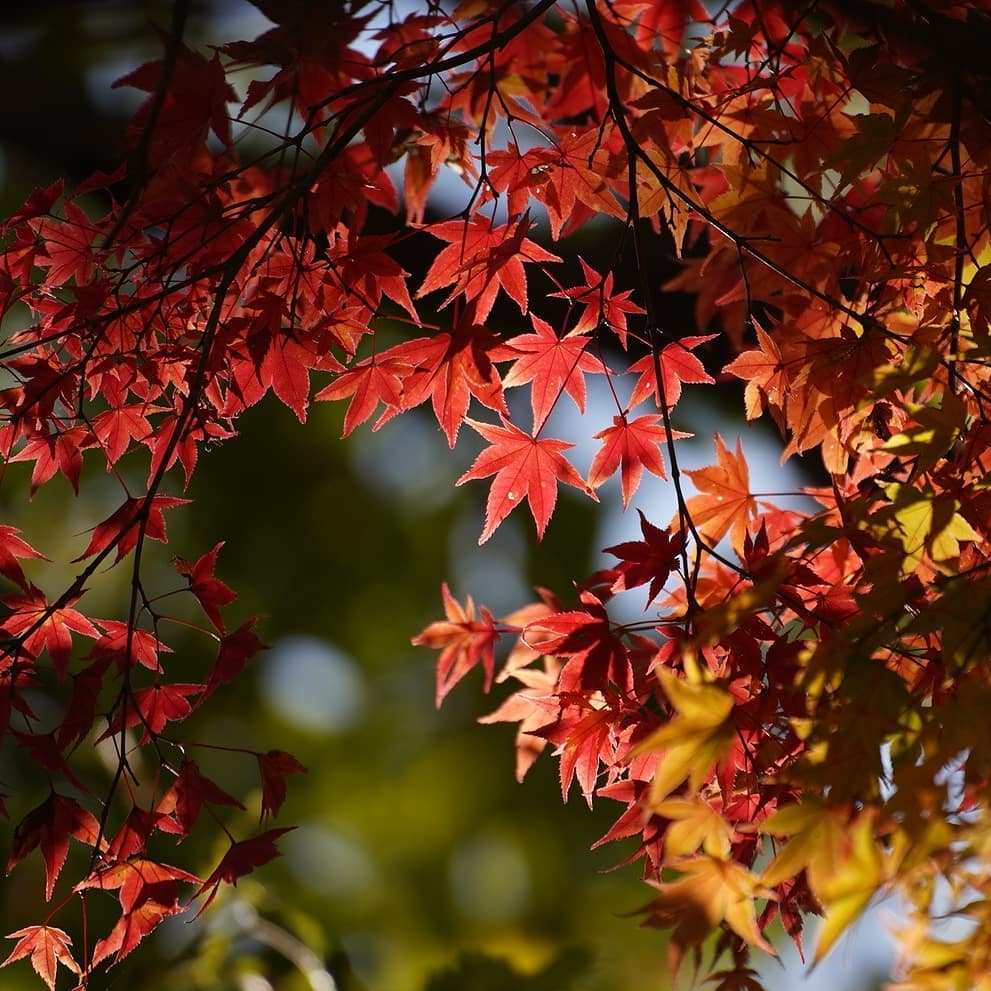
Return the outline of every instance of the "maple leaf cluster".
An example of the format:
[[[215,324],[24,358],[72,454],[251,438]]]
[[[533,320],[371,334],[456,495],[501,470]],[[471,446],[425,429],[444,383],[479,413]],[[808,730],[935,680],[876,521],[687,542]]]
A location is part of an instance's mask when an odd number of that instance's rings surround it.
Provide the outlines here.
[[[991,696],[991,524],[989,139],[987,74],[972,38],[991,37],[981,4],[932,0],[892,5],[740,0],[713,16],[696,0],[464,2],[403,15],[363,0],[317,5],[258,4],[273,25],[258,37],[200,52],[186,45],[178,17],[161,56],[118,81],[148,94],[126,135],[123,165],[68,192],[61,181],[36,191],[0,228],[0,368],[0,459],[30,466],[30,493],[62,476],[75,491],[107,475],[120,497],[93,529],[70,586],[44,589],[47,558],[12,526],[0,525],[0,573],[14,590],[1,596],[0,729],[45,776],[50,796],[15,826],[8,870],[39,848],[51,900],[72,839],[91,848],[90,869],[44,922],[20,929],[8,962],[27,957],[52,989],[59,962],[86,983],[96,968],[120,961],[163,921],[273,858],[284,827],[237,839],[206,879],[152,858],[148,840],[189,835],[205,807],[242,807],[185,754],[181,725],[263,648],[252,619],[227,629],[234,592],[215,575],[220,546],[176,566],[177,590],[197,601],[216,660],[196,681],[178,680],[169,661],[167,596],[148,591],[147,541],[167,542],[166,513],[178,510],[203,448],[235,436],[240,415],[271,392],[304,423],[312,402],[344,402],[343,434],[427,405],[451,448],[466,422],[485,444],[459,481],[488,484],[482,543],[525,502],[541,538],[551,521],[561,483],[591,498],[617,474],[624,507],[635,502],[644,470],[671,483],[679,508],[669,522],[641,507],[639,537],[606,549],[613,561],[577,584],[572,604],[550,592],[502,618],[443,589],[444,614],[413,641],[438,650],[437,701],[478,665],[492,682],[520,684],[487,720],[518,722],[518,776],[552,743],[563,789],[624,806],[603,841],[634,838],[653,899],[643,908],[647,924],[671,929],[672,965],[714,941],[718,988],[757,987],[750,951],[773,952],[767,929],[777,919],[800,947],[806,914],[824,913],[818,958],[879,892],[901,889],[914,909],[903,988],[986,983],[991,972],[991,749],[984,727]],[[716,435],[710,467],[681,469],[676,418],[684,386],[709,387],[738,384],[747,419],[771,418],[792,455],[822,464],[813,508],[797,512],[754,490],[743,448]],[[53,917],[97,888],[119,900],[118,924],[77,953]],[[131,596],[112,619],[87,614],[86,585],[105,567],[129,568]],[[280,811],[295,758],[257,752],[262,817]],[[569,455],[574,442],[549,434],[552,413],[573,404],[597,449],[584,475]],[[962,896],[950,908],[974,926],[967,942],[942,942],[929,924],[941,878]],[[77,748],[112,739],[119,764],[103,791],[74,770]],[[599,268],[568,254],[567,236],[595,221],[612,246]],[[59,727],[45,731],[28,694],[39,684],[61,686],[67,701]],[[465,181],[463,210],[434,219],[430,193],[444,171]],[[696,327],[664,329],[665,291],[693,293]],[[130,788],[132,757],[139,749],[162,770],[153,798]],[[609,603],[628,591],[647,598],[642,621],[614,622]],[[601,423],[588,409],[588,375],[603,381],[613,404]],[[650,258],[664,251],[678,261],[678,275],[660,286]],[[430,260],[419,274],[399,264],[410,242]],[[636,259],[637,287],[618,286],[621,256]],[[953,760],[961,787],[947,790],[943,769]]]

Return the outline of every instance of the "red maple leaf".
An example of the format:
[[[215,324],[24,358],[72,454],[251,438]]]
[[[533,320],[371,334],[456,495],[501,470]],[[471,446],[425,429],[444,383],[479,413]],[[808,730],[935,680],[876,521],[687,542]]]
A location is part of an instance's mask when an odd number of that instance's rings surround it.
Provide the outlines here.
[[[115,563],[131,551],[137,544],[140,534],[140,520],[143,512],[147,512],[147,521],[143,536],[165,543],[167,539],[163,510],[186,504],[189,500],[162,495],[153,495],[148,506],[148,497],[129,498],[109,517],[94,528],[88,547],[73,561],[80,561],[95,554],[101,553],[116,542],[116,552]]]
[[[75,974],[81,974],[81,968],[72,955],[71,950],[72,940],[63,930],[45,925],[28,926],[6,936],[20,940],[0,967],[5,966],[30,954],[32,966],[51,991],[55,991],[57,968],[60,962]]]
[[[506,151],[494,151],[487,156],[492,166],[488,176],[493,191],[507,194],[510,216],[518,216],[528,203],[531,196],[541,202],[547,211],[553,240],[557,240],[563,232],[569,233],[594,214],[610,215],[623,220],[626,214],[611,191],[604,177],[609,167],[609,155],[601,145],[601,132],[594,128],[580,133],[571,130],[552,147],[535,147],[521,154],[519,147],[512,142]]]
[[[566,802],[572,780],[577,778],[584,798],[591,809],[600,760],[608,765],[613,763],[612,735],[615,723],[615,714],[607,707],[597,708],[583,701],[579,704],[569,705],[554,724],[539,731],[539,735],[559,745],[556,752],[560,757],[559,772],[562,797]]]
[[[547,181],[542,188],[544,202],[552,219],[556,237],[560,232],[563,222],[570,233],[583,213],[590,215],[601,214],[625,220],[627,211],[620,206],[604,178],[609,166],[608,154],[601,144],[601,132],[595,128],[569,132],[556,143],[557,162],[541,176]]]
[[[132,441],[145,441],[154,431],[147,417],[148,412],[155,412],[154,408],[144,404],[129,404],[115,407],[97,415],[93,420],[93,433],[102,444],[106,456],[108,469],[121,458],[129,448]]]
[[[608,372],[604,362],[588,350],[593,341],[576,330],[561,338],[547,322],[533,315],[532,322],[535,333],[518,335],[508,340],[493,356],[495,360],[516,359],[501,381],[504,389],[532,382],[530,395],[533,414],[534,431],[539,431],[564,391],[571,397],[580,411],[584,413],[586,398],[585,374]]]
[[[121,917],[108,935],[95,944],[91,964],[95,965],[113,954],[117,963],[129,953],[166,918],[184,912],[187,907],[179,903],[179,882],[200,884],[199,878],[181,869],[141,858],[133,858],[121,863],[97,870],[77,885],[75,890],[95,889],[106,890],[119,890],[118,897],[122,910]]]
[[[639,486],[643,468],[663,479],[667,478],[661,448],[668,441],[669,433],[665,427],[659,424],[662,418],[660,414],[650,414],[628,422],[626,415],[614,416],[613,426],[593,435],[597,439],[602,439],[602,446],[596,454],[590,467],[588,479],[590,487],[596,488],[610,478],[620,466],[624,510]],[[693,435],[672,429],[669,435],[680,439]]]
[[[0,573],[26,591],[30,586],[17,559],[25,559],[50,560],[32,547],[17,535],[21,532],[12,526],[0,525]]]
[[[196,893],[196,898],[208,890],[210,893],[196,914],[196,919],[203,913],[215,897],[221,883],[235,885],[238,879],[279,856],[275,843],[284,834],[292,831],[296,827],[284,827],[266,831],[248,840],[233,842],[213,873],[206,879]]]
[[[285,335],[273,334],[264,358],[259,369],[259,376],[263,384],[271,388],[282,402],[294,412],[301,423],[306,421],[309,399],[309,369],[314,361],[314,355],[300,344]]]
[[[516,142],[509,142],[504,150],[495,148],[486,154],[486,170],[489,189],[486,194],[505,196],[508,216],[517,218],[527,209],[532,195],[543,202],[543,186],[546,180],[546,174],[552,169],[557,158],[553,148],[540,145],[522,152]],[[557,239],[559,233],[553,226],[559,219],[550,215],[553,238]]]
[[[508,414],[503,397],[503,387],[491,355],[501,344],[498,337],[477,324],[463,322],[450,333],[440,333],[430,338],[419,338],[396,346],[386,353],[411,364],[415,370],[405,379],[402,408],[409,409],[430,398],[435,415],[447,438],[450,447],[454,447],[460,425],[464,420],[472,397],[501,414]]]
[[[14,638],[21,638],[21,648],[33,657],[38,657],[42,651],[47,650],[61,679],[65,674],[72,652],[72,642],[71,631],[95,638],[100,636],[100,631],[85,615],[70,607],[80,596],[75,596],[59,608],[50,604],[42,591],[29,583],[24,593],[0,597],[0,601],[12,611],[4,620],[0,629]]]
[[[209,551],[192,564],[178,557],[173,561],[178,573],[187,577],[189,581],[189,589],[198,600],[214,627],[221,633],[225,633],[225,626],[219,608],[236,600],[236,594],[224,583],[214,577],[217,554],[225,542],[219,542]]]
[[[705,370],[701,362],[691,350],[717,335],[698,336],[689,336],[673,342],[664,347],[655,361],[654,354],[648,354],[630,366],[629,371],[641,374],[634,388],[628,404],[631,408],[650,397],[660,405],[661,397],[670,411],[680,399],[683,383],[696,384],[711,384],[715,381]],[[661,369],[663,388],[663,395],[658,388],[656,372],[658,363]]]
[[[584,276],[584,283],[549,295],[556,297],[569,299],[582,306],[581,316],[570,334],[577,334],[595,330],[604,325],[615,333],[625,348],[627,340],[627,314],[641,314],[646,312],[643,308],[629,299],[631,290],[613,294],[614,278],[612,271],[603,277],[579,257]]]
[[[243,669],[246,661],[253,657],[262,650],[267,649],[265,645],[254,632],[254,628],[259,618],[255,616],[248,619],[234,631],[221,637],[220,645],[215,663],[208,676],[204,690],[198,704],[200,704],[220,686],[229,682],[238,676]]]
[[[528,502],[536,524],[538,539],[542,539],[556,502],[558,481],[580,488],[595,500],[593,491],[560,452],[575,446],[559,439],[531,436],[507,421],[500,427],[467,419],[468,423],[492,445],[479,454],[472,466],[455,483],[460,485],[467,481],[495,475],[487,500],[485,525],[478,543],[484,543],[510,512],[525,498]]]
[[[155,831],[170,832],[179,832],[174,822],[162,813],[134,806],[128,814],[127,818],[110,841],[104,854],[104,863],[118,863],[144,853],[149,839]]]
[[[80,741],[87,736],[95,721],[98,702],[103,688],[103,681],[107,662],[97,662],[72,676],[72,693],[56,732],[55,742],[61,751],[74,742]]]
[[[164,60],[147,62],[114,82],[113,87],[130,86],[155,95],[163,85],[163,76],[168,73],[168,98],[161,107],[155,122],[154,139],[151,143],[152,163],[157,167],[162,161],[196,147],[207,138],[210,129],[227,148],[231,145],[230,117],[227,102],[237,102],[236,95],[229,85],[218,52],[210,59],[180,43],[176,47],[175,58],[168,63]],[[139,109],[129,128],[127,139],[129,146],[140,143],[144,127],[156,103],[154,96],[150,96]]]
[[[476,217],[469,221],[447,221],[426,227],[427,232],[450,244],[439,252],[416,294],[417,298],[452,284],[453,288],[439,308],[445,307],[461,294],[467,302],[475,302],[474,320],[481,324],[486,321],[501,287],[515,302],[524,314],[528,308],[525,262],[561,262],[560,258],[524,236],[533,227],[527,212],[518,221],[493,228],[490,220]]]
[[[263,821],[266,815],[277,815],[285,800],[287,791],[286,776],[307,773],[307,769],[290,754],[279,750],[271,750],[266,753],[256,754],[262,782],[262,793],[260,821]]]
[[[463,608],[450,592],[448,585],[444,582],[442,590],[446,620],[430,623],[421,633],[412,640],[412,644],[441,650],[436,671],[436,702],[438,706],[451,689],[478,663],[482,663],[485,674],[485,691],[490,690],[494,671],[494,647],[500,637],[491,614],[485,607],[481,607],[481,619],[476,619],[474,602],[469,595]]]
[[[51,479],[59,471],[68,479],[77,495],[79,488],[79,480],[83,462],[82,452],[92,439],[90,431],[83,427],[72,427],[57,433],[40,434],[30,439],[22,449],[9,457],[8,461],[34,461],[30,489],[32,497],[39,487]]]
[[[99,823],[91,813],[81,807],[74,799],[52,792],[48,798],[24,817],[14,830],[12,847],[6,870],[8,874],[22,859],[39,846],[45,863],[46,873],[46,899],[50,900],[58,877],[67,857],[70,837],[92,846],[96,844],[100,831]]]
[[[43,252],[36,257],[37,266],[48,268],[46,283],[53,288],[64,284],[72,277],[79,286],[85,285],[93,270],[95,256],[92,245],[97,232],[84,211],[73,202],[67,200],[64,205],[66,221],[44,216],[34,224],[39,242],[43,245]]]
[[[64,184],[64,180],[60,178],[47,187],[36,187],[28,197],[20,208],[11,214],[9,218],[5,220],[0,228],[5,233],[9,230],[26,221],[49,213],[51,209],[62,194]]]
[[[478,170],[467,146],[471,133],[465,125],[448,114],[432,112],[418,115],[416,127],[407,140],[404,176],[404,194],[408,222],[412,225],[422,224],[428,195],[443,165],[458,169],[464,180],[477,180]],[[409,59],[411,65],[421,57],[416,52],[423,52],[425,46],[432,49],[439,44],[438,38],[422,39],[404,48],[403,62]]]
[[[30,443],[41,439],[48,442],[62,433],[58,405],[67,406],[74,402],[79,380],[77,374],[55,355],[34,355],[29,353],[13,356],[4,362],[6,370],[16,376],[17,386],[0,391],[5,407],[16,417],[25,416],[20,433]],[[88,440],[86,428],[78,427],[76,437]],[[28,460],[32,455],[22,459]]]
[[[342,372],[328,385],[315,395],[314,401],[338,400],[351,395],[351,400],[344,419],[342,436],[346,437],[359,425],[369,419],[380,401],[386,408],[375,428],[399,410],[402,398],[403,380],[414,370],[412,365],[389,352],[385,354],[376,354],[353,365]]]
[[[352,227],[346,240],[340,238],[331,252],[331,257],[338,270],[338,277],[349,292],[355,293],[362,302],[373,308],[378,308],[383,294],[402,307],[415,323],[419,324],[419,317],[410,297],[405,279],[409,275],[385,250],[395,239],[391,236],[362,234],[358,236]]]
[[[292,100],[300,113],[306,114],[322,105],[327,95],[345,87],[354,74],[360,78],[366,75],[369,57],[350,46],[368,32],[369,14],[346,13],[318,6],[288,4],[262,0],[259,6],[276,26],[269,28],[253,41],[237,41],[224,46],[222,51],[240,66],[273,63],[281,68],[269,78],[253,80],[249,85],[242,113],[268,96],[267,109],[282,101]],[[327,43],[333,37],[333,46]]]
[[[203,804],[220,805],[244,809],[244,805],[238,800],[221,789],[210,779],[203,776],[195,762],[186,759],[180,768],[177,777],[156,808],[157,814],[173,816],[184,836],[191,831],[200,814]]]
[[[690,25],[712,23],[712,17],[699,0],[668,0],[651,3],[640,0],[623,0],[614,4],[614,9],[625,17],[637,17],[636,35],[638,42],[648,41],[652,46],[658,39],[667,57],[675,57],[679,54],[684,36]]]
[[[139,745],[147,743],[151,736],[160,734],[168,722],[182,721],[192,713],[192,706],[187,697],[205,691],[202,684],[181,683],[157,685],[133,692],[122,707],[124,712],[117,710],[106,731],[98,738],[98,742],[120,732],[122,725],[127,728],[142,725],[145,729]]]
[[[123,674],[135,663],[156,672],[161,670],[160,655],[174,651],[149,631],[134,627],[125,622],[113,620],[100,620],[104,632],[93,646],[88,658],[93,659],[105,659],[113,661]]]
[[[150,885],[178,881],[199,884],[203,883],[200,878],[179,868],[153,861],[137,858],[132,858],[112,865],[98,868],[76,885],[75,890],[117,890],[120,903],[125,912],[132,910],[142,896],[142,890]]]
[[[672,537],[669,529],[662,530],[649,522],[642,512],[638,509],[644,541],[631,541],[605,548],[605,552],[622,559],[614,570],[618,575],[611,589],[616,592],[637,587],[649,582],[648,603],[657,597],[675,564],[684,544],[681,534]]]
[[[601,601],[591,592],[583,591],[579,594],[584,609],[567,611],[543,617],[527,625],[523,632],[523,638],[528,645],[540,653],[569,659],[559,677],[559,691],[563,693],[604,691],[612,684],[622,692],[632,689],[632,672],[628,655],[624,645],[613,632],[609,617]]]

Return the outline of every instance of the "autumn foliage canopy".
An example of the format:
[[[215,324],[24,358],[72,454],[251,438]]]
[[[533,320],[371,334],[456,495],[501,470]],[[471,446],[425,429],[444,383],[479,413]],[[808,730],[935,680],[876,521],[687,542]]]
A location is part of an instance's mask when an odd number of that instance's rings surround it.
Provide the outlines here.
[[[425,406],[450,445],[472,445],[478,456],[458,481],[486,491],[482,543],[517,509],[544,535],[563,485],[589,500],[615,477],[635,531],[607,552],[603,568],[501,617],[444,586],[443,611],[413,642],[438,651],[437,702],[474,669],[513,690],[485,721],[518,723],[517,775],[545,752],[559,764],[561,791],[618,807],[606,840],[631,839],[648,888],[641,919],[670,931],[671,967],[701,959],[720,989],[759,988],[751,957],[770,953],[777,924],[799,945],[809,915],[825,918],[810,954],[818,960],[877,896],[900,891],[907,906],[899,989],[991,988],[991,79],[986,66],[991,20],[983,4],[950,0],[758,0],[705,5],[699,0],[477,0],[403,7],[361,1],[255,3],[274,25],[258,37],[196,51],[184,42],[185,3],[177,1],[160,56],[117,82],[145,93],[113,173],[39,189],[1,227],[0,460],[30,465],[30,493],[50,484],[114,492],[70,568],[0,525],[0,732],[48,781],[48,797],[13,827],[7,871],[40,856],[51,912],[25,921],[7,963],[27,957],[51,989],[61,965],[84,985],[128,954],[169,915],[202,912],[220,889],[275,857],[283,827],[227,836],[226,852],[206,878],[159,856],[165,842],[220,825],[240,800],[200,771],[182,723],[233,680],[263,645],[253,620],[231,629],[220,544],[175,564],[171,587],[152,587],[145,561],[150,540],[163,542],[204,449],[236,434],[239,415],[271,391],[304,422],[312,402],[341,402],[345,435]],[[720,384],[751,420],[767,417],[816,479],[785,509],[755,487],[740,443],[716,434],[708,468],[679,468],[679,398]],[[196,600],[196,629],[214,645],[215,663],[192,680],[177,675],[169,640]],[[240,755],[257,766],[262,820],[278,812],[299,762],[273,750]],[[65,927],[98,896],[119,902],[118,922],[75,946]],[[90,612],[86,589],[110,568],[127,570],[127,595],[111,615]],[[597,447],[583,472],[550,417],[563,406]],[[644,471],[668,480],[678,503],[673,519],[636,500]],[[616,264],[595,267],[569,246],[569,236],[592,225]],[[95,745],[114,748],[113,771],[102,781],[79,775],[77,755]],[[441,215],[430,192],[441,175],[461,179],[461,207]],[[614,406],[601,422],[586,414],[588,378],[605,381]],[[667,293],[693,294],[694,326],[670,321]],[[643,610],[638,622],[611,619],[610,601],[628,593]],[[90,849],[85,873],[60,877],[71,844]],[[428,264],[413,274],[398,260],[411,241]],[[935,915],[963,920],[950,940],[933,927]],[[39,691],[58,701],[58,720],[34,709]],[[656,278],[659,256],[674,260],[676,276]]]

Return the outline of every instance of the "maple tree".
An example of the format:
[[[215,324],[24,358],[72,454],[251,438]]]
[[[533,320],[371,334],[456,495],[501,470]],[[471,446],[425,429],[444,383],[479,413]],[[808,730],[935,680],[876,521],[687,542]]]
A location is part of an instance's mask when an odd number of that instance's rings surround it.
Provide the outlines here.
[[[149,562],[206,448],[236,436],[239,416],[271,392],[304,423],[312,402],[347,401],[343,433],[428,405],[451,449],[476,433],[484,444],[458,482],[488,485],[482,543],[524,502],[542,538],[563,484],[591,498],[617,474],[624,506],[634,505],[644,470],[670,483],[678,508],[669,521],[638,505],[641,538],[614,545],[603,568],[502,617],[443,588],[444,619],[430,623],[413,642],[438,650],[437,702],[478,665],[486,681],[519,685],[484,722],[517,722],[518,776],[552,743],[563,790],[624,806],[604,840],[632,839],[652,894],[641,915],[670,933],[671,968],[710,949],[713,987],[759,988],[752,953],[770,953],[774,922],[800,946],[807,916],[822,914],[816,961],[877,896],[899,891],[908,906],[900,989],[991,986],[991,753],[985,717],[991,697],[990,188],[991,89],[984,59],[991,19],[981,4],[959,0],[739,0],[711,10],[696,0],[472,0],[405,11],[363,0],[322,4],[254,2],[274,25],[259,36],[200,51],[184,42],[188,3],[177,1],[161,55],[117,82],[147,94],[130,125],[117,171],[37,189],[3,225],[0,459],[30,466],[29,495],[58,481],[117,492],[92,524],[73,577],[11,525],[0,525],[1,732],[46,779],[47,797],[14,825],[8,872],[39,850],[51,912],[18,930],[7,964],[26,957],[51,989],[60,963],[84,987],[174,914],[203,912],[220,890],[274,858],[286,827],[234,832],[219,811],[245,805],[199,769],[182,726],[263,649],[255,617],[230,630],[220,543],[162,576]],[[754,490],[742,446],[715,435],[710,467],[681,468],[676,408],[684,388],[737,384],[745,418],[773,420],[790,456],[820,466],[802,510]],[[258,772],[261,820],[278,813],[301,763],[279,749],[240,754]],[[157,858],[208,820],[224,834],[227,850],[206,878]],[[99,889],[119,901],[113,928],[74,947],[65,919]],[[215,662],[191,680],[168,641],[179,626],[212,642]],[[114,616],[90,614],[86,591],[112,568],[127,569],[127,593]],[[572,406],[597,451],[583,477],[555,412]],[[569,236],[596,223],[613,259],[603,272],[569,249]],[[108,741],[115,755],[108,781],[79,770],[79,751]],[[440,217],[430,193],[443,173],[463,180],[461,208]],[[673,326],[665,314],[669,291],[694,294],[694,326]],[[586,375],[604,379],[613,405],[601,423],[588,407]],[[609,602],[627,591],[647,601],[640,621],[615,621]],[[61,879],[72,840],[91,851],[85,873]],[[964,939],[944,939],[934,921],[951,915],[968,926]],[[402,267],[410,244],[430,258],[420,273]],[[652,260],[668,252],[678,273],[662,283]],[[57,701],[58,720],[33,704],[40,691]]]

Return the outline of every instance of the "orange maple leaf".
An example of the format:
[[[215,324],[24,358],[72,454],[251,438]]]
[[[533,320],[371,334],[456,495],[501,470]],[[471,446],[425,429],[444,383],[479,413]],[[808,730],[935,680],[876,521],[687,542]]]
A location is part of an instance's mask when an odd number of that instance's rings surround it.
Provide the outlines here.
[[[81,974],[81,969],[70,951],[72,940],[62,929],[41,925],[27,927],[10,934],[7,938],[17,938],[19,941],[9,956],[0,966],[4,966],[30,954],[32,966],[51,991],[55,989],[57,967],[60,962],[76,974]]]
[[[734,550],[742,556],[748,523],[755,516],[757,503],[749,489],[749,471],[739,438],[735,453],[729,452],[718,432],[715,436],[717,464],[709,467],[686,471],[700,494],[687,499],[687,510],[699,532],[712,545],[729,533]]]
[[[411,643],[442,650],[437,666],[436,701],[438,706],[450,690],[472,669],[481,661],[485,674],[485,691],[490,689],[493,678],[495,660],[493,650],[500,636],[490,611],[481,606],[481,619],[476,619],[474,602],[469,595],[463,608],[452,595],[448,586],[445,582],[442,589],[446,619],[430,623]]]
[[[724,372],[731,374],[746,381],[745,398],[746,415],[748,420],[754,420],[767,408],[779,426],[783,426],[783,412],[788,395],[789,379],[786,373],[781,353],[773,338],[758,327],[757,332],[759,347],[740,354],[724,368]]]

